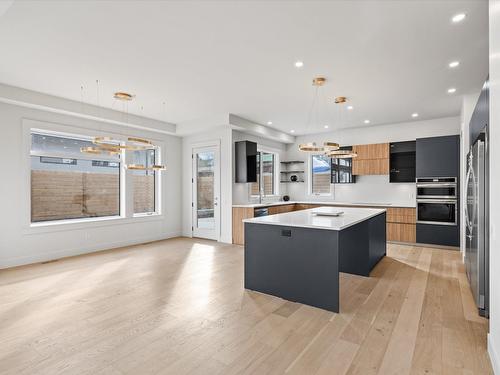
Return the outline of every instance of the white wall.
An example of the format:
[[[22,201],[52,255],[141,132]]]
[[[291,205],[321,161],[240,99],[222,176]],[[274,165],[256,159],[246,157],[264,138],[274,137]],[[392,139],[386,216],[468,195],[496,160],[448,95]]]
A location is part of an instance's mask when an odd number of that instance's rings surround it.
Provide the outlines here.
[[[116,247],[162,239],[180,235],[181,231],[180,221],[181,209],[178,198],[181,194],[180,167],[181,139],[173,136],[131,129],[115,125],[7,104],[0,103],[0,125],[2,132],[0,139],[0,160],[4,161],[0,185],[0,206],[2,210],[0,218],[0,268],[8,267],[58,258]],[[26,177],[28,167],[24,161],[22,118],[56,123],[80,128],[107,131],[125,135],[132,135],[161,140],[166,146],[164,151],[167,170],[162,173],[163,199],[163,209],[164,215],[160,217],[108,222],[97,225],[93,223],[59,226],[48,231],[42,230],[31,230],[25,225],[29,211],[26,195]]]
[[[194,145],[215,141],[220,142],[220,164],[221,168],[220,181],[220,217],[220,242],[232,243],[232,156],[232,130],[228,124],[221,124],[220,126],[213,128],[206,132],[193,135],[187,136],[182,139],[182,232],[184,236],[192,237],[192,182],[192,149]]]
[[[490,140],[490,249],[490,331],[488,339],[488,344],[489,352],[495,373],[500,374],[500,271],[500,238],[498,232],[500,225],[500,196],[497,194],[500,190],[500,81],[500,0],[489,0],[489,52],[490,56],[489,60],[490,70],[490,120],[489,124]]]
[[[234,144],[238,141],[242,141],[246,140],[258,143],[258,148],[263,148],[275,152],[279,155],[279,161],[286,160],[286,144],[273,141],[260,137],[233,130],[232,134],[233,142],[232,150],[233,170],[233,175],[232,179],[233,183],[233,204],[245,204],[251,202],[250,195],[250,184],[246,183],[235,183],[234,175],[235,173],[234,167],[235,163],[235,149]],[[286,188],[286,184],[278,184],[278,197],[271,198],[265,200],[268,201],[279,200],[281,196],[287,192]]]
[[[375,126],[341,130],[318,134],[298,137],[295,144],[288,145],[286,157],[290,159],[305,160],[307,171],[310,170],[310,161],[307,155],[298,150],[298,144],[313,141],[321,143],[327,140],[338,142],[342,145],[365,144],[413,140],[417,138],[460,134],[460,117],[455,117]],[[292,200],[310,200],[348,202],[389,203],[396,205],[415,206],[415,184],[409,183],[389,183],[389,176],[358,176],[356,184],[334,185],[331,196],[312,196],[308,194],[309,177],[306,172],[306,184],[290,184],[288,191]]]

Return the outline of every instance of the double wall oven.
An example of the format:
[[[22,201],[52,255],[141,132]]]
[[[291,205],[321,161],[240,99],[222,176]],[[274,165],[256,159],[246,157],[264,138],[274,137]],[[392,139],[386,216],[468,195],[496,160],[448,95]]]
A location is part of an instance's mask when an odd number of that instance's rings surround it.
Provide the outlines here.
[[[417,223],[424,224],[429,224],[455,226],[458,224],[458,202],[457,177],[429,177],[427,178],[417,178],[417,182],[416,186],[417,192]]]

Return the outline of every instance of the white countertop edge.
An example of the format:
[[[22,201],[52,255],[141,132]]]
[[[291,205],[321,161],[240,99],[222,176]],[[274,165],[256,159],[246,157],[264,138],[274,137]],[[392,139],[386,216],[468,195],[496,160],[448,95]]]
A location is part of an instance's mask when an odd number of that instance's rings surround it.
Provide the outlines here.
[[[298,227],[315,229],[340,231],[347,228],[386,212],[386,209],[372,208],[365,208],[367,209],[359,208],[362,210],[369,210],[374,211],[354,220],[353,220],[343,225],[334,227],[310,224],[306,223],[291,223],[286,221],[286,217],[290,215],[304,214],[305,213],[311,214],[319,208],[316,208],[304,210],[284,213],[261,217],[252,218],[241,220],[245,223],[248,223],[292,227]],[[283,221],[267,221],[265,220],[270,217],[274,219],[280,219]],[[340,219],[344,217],[333,217],[330,219]],[[353,207],[344,207],[344,209],[348,209]]]
[[[324,201],[279,201],[277,202],[262,203],[246,204],[235,204],[231,206],[234,208],[260,208],[276,206],[284,205],[297,204],[310,204],[330,206],[352,206],[375,207],[383,207],[406,208],[416,208],[416,203],[415,205],[392,203],[360,203],[346,202]]]

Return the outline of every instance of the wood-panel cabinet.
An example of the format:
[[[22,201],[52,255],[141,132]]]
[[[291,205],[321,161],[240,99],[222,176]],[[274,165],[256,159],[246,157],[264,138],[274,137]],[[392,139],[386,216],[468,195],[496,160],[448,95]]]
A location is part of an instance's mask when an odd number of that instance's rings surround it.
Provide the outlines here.
[[[386,215],[387,241],[405,242],[412,243],[416,243],[416,212],[415,208],[388,207]],[[239,207],[234,207],[232,220],[233,226],[233,244],[244,245],[244,224],[241,220],[254,217],[255,208]],[[320,205],[311,203],[292,203],[268,207],[268,214],[271,215],[288,212],[310,209],[322,206],[325,206],[325,204]],[[361,207],[359,206],[351,206],[354,207]]]
[[[286,205],[272,206],[268,208],[268,214],[271,215],[289,212],[294,211],[294,204],[290,204]]]
[[[243,220],[249,218],[254,218],[254,208],[238,207],[233,207],[232,212],[232,235],[234,244],[243,245],[244,243],[244,225]]]
[[[357,145],[353,146],[353,151],[357,153],[357,157],[353,159],[352,171],[353,175],[382,175],[389,174],[389,143],[383,143],[379,144]]]
[[[416,208],[395,208],[389,207],[391,208],[387,208],[387,221],[397,223],[416,224]]]
[[[303,210],[315,208],[320,206],[321,205],[307,204],[295,204],[294,211],[298,211]]]
[[[354,158],[353,162],[352,175],[389,175],[389,159],[377,159],[355,160]]]
[[[381,143],[379,144],[373,144],[357,145],[353,146],[353,151],[355,151],[358,155],[357,159],[363,160],[368,159],[385,159],[389,157],[389,143]]]
[[[387,240],[390,241],[416,243],[416,208],[397,208],[391,207],[387,209]]]
[[[387,241],[393,241],[402,242],[415,243],[416,239],[416,224],[411,224],[397,223],[387,222]]]

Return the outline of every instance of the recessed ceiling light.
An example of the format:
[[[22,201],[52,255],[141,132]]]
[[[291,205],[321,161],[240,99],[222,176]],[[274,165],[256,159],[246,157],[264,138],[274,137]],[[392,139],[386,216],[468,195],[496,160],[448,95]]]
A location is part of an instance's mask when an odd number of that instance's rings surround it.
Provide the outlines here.
[[[420,115],[417,113],[413,113],[411,116],[414,118],[418,117]]]
[[[452,61],[454,62],[450,62],[449,65],[450,68],[454,68],[458,67],[460,63],[458,62],[460,61]]]
[[[456,88],[450,88],[446,91],[450,94],[452,94],[456,92]]]
[[[299,60],[300,61],[296,61],[294,65],[295,65],[296,68],[301,68],[305,65],[304,64],[303,62]]]
[[[328,125],[324,125],[324,128],[327,129],[330,127]]]
[[[462,21],[466,18],[466,14],[464,13],[461,13],[457,14],[452,17],[452,21],[453,23],[457,23]]]
[[[347,106],[348,111],[349,110],[353,110],[353,106],[352,105],[348,105],[350,106]]]
[[[273,124],[272,121],[268,121],[267,124],[268,125],[272,125]]]
[[[370,120],[366,119],[368,120],[364,120],[365,125],[366,124],[369,124],[370,122]]]
[[[295,130],[291,129],[293,130],[290,130],[291,133],[295,133]]]

